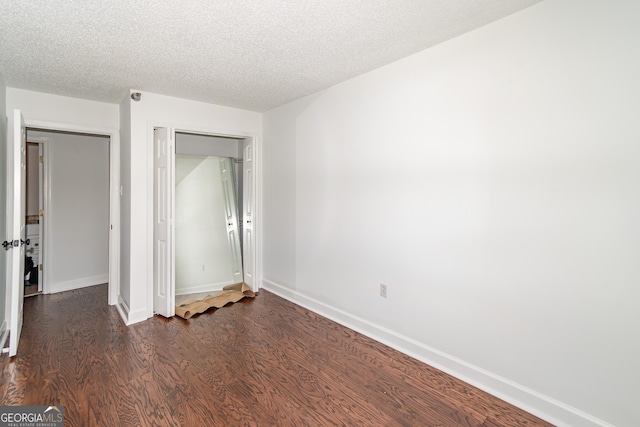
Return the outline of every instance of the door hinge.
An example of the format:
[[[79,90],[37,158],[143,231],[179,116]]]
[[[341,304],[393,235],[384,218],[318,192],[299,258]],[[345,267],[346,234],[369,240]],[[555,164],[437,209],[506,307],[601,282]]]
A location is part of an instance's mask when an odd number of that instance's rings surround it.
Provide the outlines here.
[[[44,210],[40,210],[39,212],[39,216],[43,217],[44,215]]]
[[[39,163],[44,163],[44,156],[39,156]]]
[[[43,271],[43,264],[39,264],[39,271]]]

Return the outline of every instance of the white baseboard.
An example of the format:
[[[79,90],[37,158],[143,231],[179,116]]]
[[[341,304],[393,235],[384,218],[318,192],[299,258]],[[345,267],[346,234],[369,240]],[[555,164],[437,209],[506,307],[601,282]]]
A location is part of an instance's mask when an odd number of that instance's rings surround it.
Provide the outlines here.
[[[235,281],[227,281],[225,282],[215,283],[189,287],[185,288],[178,288],[176,285],[175,295],[182,295],[200,293],[205,292],[222,290],[224,286],[231,285],[235,284]]]
[[[4,348],[8,335],[9,332],[7,328],[7,322],[8,321],[4,320],[1,325],[0,328],[0,349],[4,349]]]
[[[373,339],[464,381],[557,426],[614,427],[604,421],[543,394],[459,359],[410,338],[331,306],[271,281],[262,279],[262,288]]]
[[[117,299],[116,308],[121,317],[125,324],[126,325],[128,325],[128,318],[129,308],[125,301],[124,301],[120,295],[118,295]]]
[[[122,298],[119,294],[118,296],[118,301],[116,305],[116,308],[124,322],[127,326],[146,320],[148,318],[146,309],[142,309],[131,311],[128,305]]]
[[[57,293],[92,286],[108,283],[108,274],[103,274],[105,275],[101,275],[76,279],[60,282],[50,284],[46,293]]]
[[[127,325],[131,325],[137,323],[147,320],[149,318],[146,307],[145,309],[140,309],[132,311],[129,311],[129,315]]]

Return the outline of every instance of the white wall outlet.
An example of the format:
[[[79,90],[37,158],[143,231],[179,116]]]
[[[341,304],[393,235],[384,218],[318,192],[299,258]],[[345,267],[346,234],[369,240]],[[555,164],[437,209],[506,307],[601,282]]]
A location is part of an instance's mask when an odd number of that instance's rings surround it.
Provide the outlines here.
[[[384,298],[387,298],[387,285],[383,283],[381,283],[380,286],[380,296]]]

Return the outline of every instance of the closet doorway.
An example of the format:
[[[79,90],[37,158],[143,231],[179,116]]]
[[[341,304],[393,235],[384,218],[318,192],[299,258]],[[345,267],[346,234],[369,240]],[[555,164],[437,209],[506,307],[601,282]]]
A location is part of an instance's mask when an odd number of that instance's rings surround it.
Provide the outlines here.
[[[254,138],[228,135],[210,135],[179,131],[168,128],[155,128],[154,136],[154,313],[169,317],[175,315],[175,301],[222,290],[226,286],[242,282],[254,289],[255,254],[254,235],[255,178],[254,169],[255,160]]]

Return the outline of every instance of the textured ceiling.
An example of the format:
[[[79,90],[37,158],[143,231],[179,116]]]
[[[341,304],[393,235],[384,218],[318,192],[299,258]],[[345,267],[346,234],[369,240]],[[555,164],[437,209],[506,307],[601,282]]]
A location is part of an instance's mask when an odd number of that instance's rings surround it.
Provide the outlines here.
[[[325,88],[472,30],[536,3],[541,0],[136,0],[0,0],[0,72],[8,86],[115,103],[121,102],[130,88],[257,111],[264,111]]]

